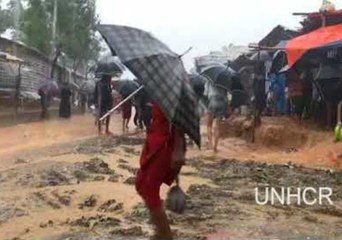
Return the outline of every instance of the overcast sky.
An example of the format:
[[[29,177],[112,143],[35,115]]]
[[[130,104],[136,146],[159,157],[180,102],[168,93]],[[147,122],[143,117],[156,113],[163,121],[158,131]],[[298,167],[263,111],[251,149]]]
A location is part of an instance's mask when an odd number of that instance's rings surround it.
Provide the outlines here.
[[[291,28],[295,28],[299,26],[300,17],[292,16],[292,12],[308,12],[317,11],[321,5],[322,0],[97,0],[98,13],[102,23],[109,24],[115,24],[131,26],[143,29],[150,32],[169,46],[174,51],[180,54],[191,46],[194,48],[191,53],[184,57],[184,61],[187,69],[190,69],[193,65],[193,57],[205,54],[212,50],[220,50],[222,46],[228,45],[231,43],[238,45],[247,45],[252,42],[257,42],[269,32],[274,27],[278,24]],[[333,0],[337,7],[342,8],[342,0]]]

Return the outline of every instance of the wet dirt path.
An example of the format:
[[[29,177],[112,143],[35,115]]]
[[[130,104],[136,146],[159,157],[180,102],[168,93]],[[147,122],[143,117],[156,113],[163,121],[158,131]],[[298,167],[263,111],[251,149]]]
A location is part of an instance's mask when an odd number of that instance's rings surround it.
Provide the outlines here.
[[[51,239],[55,235],[57,240],[68,239],[68,237],[57,237],[66,234],[74,234],[71,239],[107,239],[137,239],[146,237],[152,232],[148,220],[148,214],[134,188],[134,176],[138,166],[138,161],[145,134],[132,131],[130,137],[96,137],[96,130],[92,116],[77,116],[68,121],[55,121],[20,125],[14,128],[0,129],[0,133],[7,135],[0,142],[0,239]],[[248,144],[243,140],[232,138],[221,141],[219,154],[215,154],[204,149],[200,151],[194,147],[189,147],[187,166],[182,170],[181,183],[189,197],[187,211],[182,215],[176,215],[169,212],[173,228],[181,239],[200,239],[207,235],[221,230],[234,237],[279,237],[288,234],[302,240],[306,236],[321,236],[325,233],[327,237],[342,237],[342,188],[342,176],[325,171],[314,170],[298,167],[293,164],[303,164],[307,166],[327,168],[332,167],[327,154],[331,149],[338,151],[341,145],[331,143],[330,137],[323,132],[320,145],[307,145],[296,151]],[[307,184],[317,186],[325,182],[335,189],[336,195],[335,199],[336,205],[332,208],[312,208],[269,206],[256,206],[253,194],[255,186],[280,185],[294,186]],[[117,115],[113,121],[111,130],[115,133],[120,133],[121,121]],[[249,160],[281,164],[276,166],[249,162]],[[167,187],[162,187],[162,194],[165,198]],[[227,160],[221,159],[239,159],[239,161]]]

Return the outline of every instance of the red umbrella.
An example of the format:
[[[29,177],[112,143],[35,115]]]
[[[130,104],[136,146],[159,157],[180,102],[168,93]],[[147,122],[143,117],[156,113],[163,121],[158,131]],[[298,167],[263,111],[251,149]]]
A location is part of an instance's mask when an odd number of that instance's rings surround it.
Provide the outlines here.
[[[323,27],[307,34],[300,36],[289,41],[286,46],[286,49],[289,67],[291,67],[308,52],[312,50],[323,50],[327,51],[338,48],[338,47],[342,47],[342,23],[337,25],[327,27]]]

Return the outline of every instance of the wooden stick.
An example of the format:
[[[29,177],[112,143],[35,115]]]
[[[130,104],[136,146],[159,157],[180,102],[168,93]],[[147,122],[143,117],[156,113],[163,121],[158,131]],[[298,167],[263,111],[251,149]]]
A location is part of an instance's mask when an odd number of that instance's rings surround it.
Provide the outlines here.
[[[109,111],[103,116],[98,120],[101,121],[102,121],[108,117],[115,111],[125,103],[132,98],[145,87],[143,86],[140,87],[125,99],[122,101],[117,105]]]
[[[292,13],[293,16],[308,16],[312,14],[313,13],[302,13],[298,12],[296,13]]]
[[[261,50],[286,50],[286,48],[276,47],[262,46],[254,44],[249,44],[248,47],[251,48]]]

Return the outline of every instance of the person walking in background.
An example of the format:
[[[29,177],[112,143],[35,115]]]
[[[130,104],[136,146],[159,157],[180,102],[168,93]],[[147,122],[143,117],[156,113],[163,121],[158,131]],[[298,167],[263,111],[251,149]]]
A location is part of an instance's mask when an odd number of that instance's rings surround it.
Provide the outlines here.
[[[59,94],[59,88],[56,82],[49,78],[48,78],[44,80],[38,89],[38,94],[40,95],[41,109],[42,107],[41,115],[41,119],[45,119],[49,118],[49,112],[48,112],[51,101],[53,97],[57,97]]]
[[[96,109],[97,107],[98,119],[97,123],[98,127],[98,134],[101,135],[102,133],[102,122],[98,120],[103,116],[110,110],[112,109],[113,105],[112,89],[111,85],[111,81],[112,77],[109,75],[103,75],[101,79],[101,80],[96,83],[94,96],[95,104]],[[110,119],[110,115],[105,119],[105,123],[106,127],[105,133],[109,135],[111,134],[109,130]]]
[[[273,98],[275,106],[275,113],[281,115],[287,114],[286,113],[286,108],[287,110],[286,101],[285,91],[286,87],[286,78],[285,74],[281,73],[279,74],[272,74],[271,77],[271,81],[270,90],[272,93]]]
[[[68,85],[66,84],[64,84],[61,89],[61,93],[60,96],[61,98],[59,110],[59,116],[62,118],[70,118],[71,116],[71,97],[72,93]]]
[[[141,101],[138,96],[134,98],[134,105],[133,103],[135,110],[134,121],[134,125],[141,130],[143,130],[143,123],[142,114],[141,105],[140,101]]]
[[[87,99],[88,97],[86,93],[85,92],[81,92],[80,95],[81,109],[81,113],[84,114],[86,113],[87,109],[87,105],[88,99]]]
[[[136,183],[136,190],[142,198],[147,206],[150,212],[152,222],[156,228],[156,234],[155,239],[159,239],[168,240],[172,239],[172,235],[168,219],[164,209],[163,203],[160,197],[160,188],[162,184],[166,184],[170,186],[177,178],[182,166],[184,165],[186,149],[185,137],[183,132],[170,123],[157,103],[153,103],[152,112],[152,117],[153,119],[149,130],[147,133],[147,138],[140,159],[140,168],[137,174]]]
[[[291,104],[291,113],[296,115],[299,121],[300,119],[301,121],[303,113],[304,109],[303,90],[303,86],[299,76],[298,75],[294,70],[293,70],[288,73],[288,85],[289,97]]]
[[[218,146],[220,135],[220,121],[225,117],[228,110],[228,102],[227,91],[223,88],[214,85],[209,82],[207,82],[204,96],[206,96],[208,100],[207,128],[208,140],[208,145],[209,149],[213,149],[216,153],[218,150]]]
[[[137,113],[135,117],[136,117],[135,122],[136,120],[136,126],[139,126],[142,130],[145,126],[146,131],[148,131],[149,130],[152,118],[152,106],[151,101],[145,89],[142,89],[137,95],[135,99],[135,104]]]
[[[132,101],[131,99],[127,101],[122,105],[122,120],[123,118],[122,125],[122,129],[123,133],[126,133],[129,129],[129,124],[132,114]],[[123,99],[125,99],[129,96],[123,96]]]
[[[49,116],[48,110],[50,102],[50,98],[48,94],[41,89],[39,89],[38,93],[40,96],[41,112],[41,116],[40,114],[41,119],[47,119]]]

